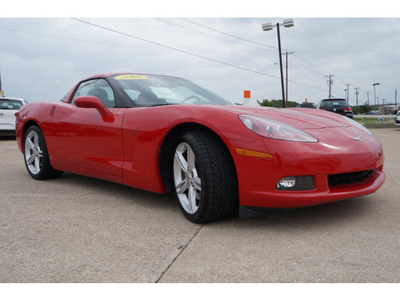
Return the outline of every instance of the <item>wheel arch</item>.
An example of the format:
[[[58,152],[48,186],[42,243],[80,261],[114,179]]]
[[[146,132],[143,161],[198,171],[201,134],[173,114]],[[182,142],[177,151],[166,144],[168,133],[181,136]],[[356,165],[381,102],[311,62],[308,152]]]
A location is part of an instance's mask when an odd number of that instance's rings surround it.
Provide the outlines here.
[[[21,131],[18,133],[17,131],[17,142],[20,150],[23,152],[24,144],[24,139],[26,132],[28,129],[30,127],[34,125],[38,126],[40,128],[39,124],[35,121],[33,120],[29,120],[24,123],[24,124]]]
[[[40,128],[39,124],[35,121],[34,120],[30,120],[26,122],[23,127],[22,132],[22,139],[23,139],[28,128],[34,125],[38,126]]]
[[[176,126],[170,130],[164,139],[162,143],[160,148],[159,161],[159,167],[160,171],[161,179],[167,192],[172,192],[173,178],[169,174],[172,167],[172,156],[174,151],[173,146],[180,134],[184,132],[191,131],[199,131],[206,132],[212,136],[216,139],[220,141],[221,145],[223,145],[225,149],[229,154],[232,163],[237,177],[237,173],[236,166],[233,159],[232,155],[225,141],[214,131],[208,127],[197,123],[192,123],[188,122],[186,123],[182,123]]]

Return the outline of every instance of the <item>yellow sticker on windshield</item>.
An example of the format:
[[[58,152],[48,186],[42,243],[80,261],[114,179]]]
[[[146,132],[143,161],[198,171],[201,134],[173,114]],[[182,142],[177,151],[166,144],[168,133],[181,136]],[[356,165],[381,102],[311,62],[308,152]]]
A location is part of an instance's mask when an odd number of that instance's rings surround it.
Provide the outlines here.
[[[117,80],[133,80],[148,79],[146,76],[140,75],[120,75],[114,78]]]

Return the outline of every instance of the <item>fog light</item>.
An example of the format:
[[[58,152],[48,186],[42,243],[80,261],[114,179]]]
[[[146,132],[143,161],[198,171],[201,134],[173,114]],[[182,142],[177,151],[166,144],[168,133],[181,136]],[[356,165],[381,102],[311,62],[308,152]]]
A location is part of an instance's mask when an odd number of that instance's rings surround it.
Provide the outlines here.
[[[315,189],[315,185],[313,176],[297,176],[295,177],[285,177],[281,179],[278,183],[276,187],[277,190],[287,190],[294,191],[307,190],[311,190]]]
[[[277,186],[277,189],[281,189],[280,188],[284,189],[293,188],[296,184],[296,178],[294,177],[285,177],[280,180]]]

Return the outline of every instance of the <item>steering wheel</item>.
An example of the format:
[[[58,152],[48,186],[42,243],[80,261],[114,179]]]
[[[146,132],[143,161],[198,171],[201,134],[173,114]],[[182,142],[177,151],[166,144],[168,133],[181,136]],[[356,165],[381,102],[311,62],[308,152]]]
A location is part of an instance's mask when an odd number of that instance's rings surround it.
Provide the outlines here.
[[[189,95],[191,96],[188,96],[182,100],[181,104],[188,102],[190,99],[193,99],[198,101],[201,102],[201,99],[197,96],[193,95]]]

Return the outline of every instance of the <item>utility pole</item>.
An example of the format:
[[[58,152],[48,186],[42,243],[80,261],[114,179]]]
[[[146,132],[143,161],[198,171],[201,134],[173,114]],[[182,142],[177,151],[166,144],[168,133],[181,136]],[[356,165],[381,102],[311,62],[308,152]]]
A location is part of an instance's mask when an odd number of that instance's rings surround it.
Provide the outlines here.
[[[367,93],[366,91],[367,97],[367,101],[369,107],[369,92],[370,94],[369,90]]]
[[[352,85],[348,83],[348,84],[345,85],[347,86],[346,93],[346,100],[348,104],[349,102],[349,86]]]
[[[356,102],[357,112],[358,110],[358,97],[359,93],[358,90],[361,88],[358,87],[353,88],[357,91],[355,93],[356,97]]]
[[[397,89],[395,89],[395,108],[397,111]]]
[[[329,75],[324,76],[329,78],[327,82],[327,83],[329,86],[329,100],[331,97],[331,85],[333,84],[333,80],[332,77],[335,76],[331,74]]]
[[[377,104],[376,89],[375,87],[378,85],[380,85],[380,83],[375,83],[373,84],[374,90],[374,97],[375,107]],[[378,101],[378,107],[379,105],[379,99]]]
[[[286,51],[285,53],[286,57],[286,100],[285,107],[287,107],[288,95],[288,56],[289,54],[293,54],[294,53],[293,51],[291,52]]]

